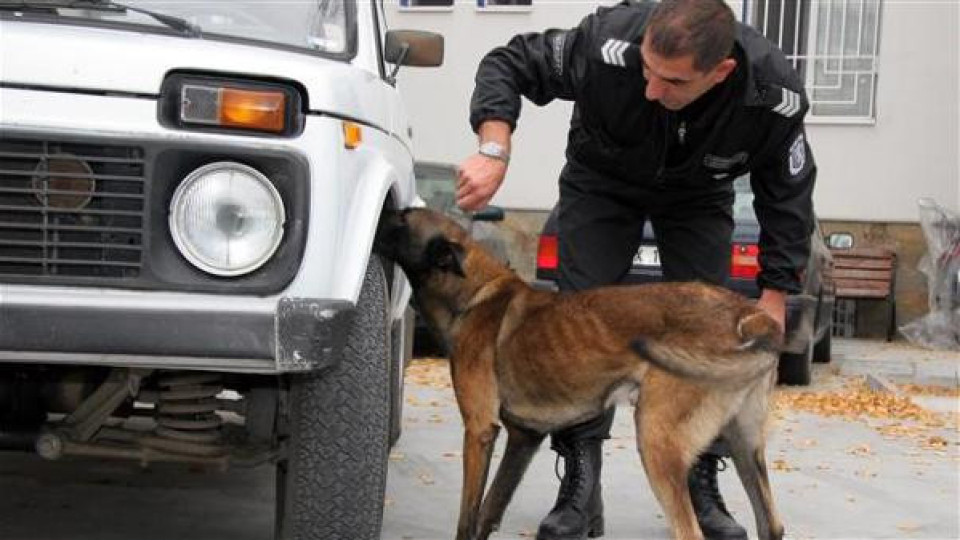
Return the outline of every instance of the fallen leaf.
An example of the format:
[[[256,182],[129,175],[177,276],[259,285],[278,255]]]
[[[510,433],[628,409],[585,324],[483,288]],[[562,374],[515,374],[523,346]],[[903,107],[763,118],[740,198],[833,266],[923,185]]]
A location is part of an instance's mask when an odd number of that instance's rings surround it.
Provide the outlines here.
[[[777,471],[788,472],[792,472],[798,470],[798,468],[790,465],[785,460],[781,459],[773,460],[773,465],[772,469]]]
[[[861,444],[848,448],[846,452],[849,454],[857,456],[869,456],[874,455],[874,453],[868,444]]]
[[[910,522],[904,522],[897,525],[897,529],[904,532],[915,532],[920,530],[924,527],[916,523]]]

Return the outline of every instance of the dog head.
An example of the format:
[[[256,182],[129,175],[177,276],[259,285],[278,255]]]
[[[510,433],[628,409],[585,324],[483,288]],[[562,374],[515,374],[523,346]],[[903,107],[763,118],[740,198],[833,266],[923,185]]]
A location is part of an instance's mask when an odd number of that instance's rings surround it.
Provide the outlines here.
[[[467,231],[451,219],[433,210],[420,208],[391,212],[383,216],[375,241],[375,248],[378,253],[398,264],[403,270],[413,288],[415,304],[431,324],[441,330],[469,305],[475,294],[491,281],[503,276],[511,276],[512,272],[470,237]]]
[[[402,268],[416,290],[427,284],[445,279],[462,279],[466,277],[464,266],[470,241],[468,233],[461,227],[441,214],[429,209],[409,209],[402,211],[390,211],[383,217],[375,239],[375,248],[377,252],[396,263]]]

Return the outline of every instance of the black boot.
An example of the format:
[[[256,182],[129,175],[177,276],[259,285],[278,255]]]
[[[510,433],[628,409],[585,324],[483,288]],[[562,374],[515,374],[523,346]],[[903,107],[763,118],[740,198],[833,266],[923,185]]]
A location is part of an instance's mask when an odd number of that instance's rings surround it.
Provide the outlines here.
[[[707,453],[702,455],[691,469],[688,479],[688,484],[695,513],[701,529],[707,540],[747,540],[747,531],[734,520],[725,505],[718,488],[717,474],[719,470],[725,470],[726,464],[719,456]]]
[[[601,451],[602,439],[597,438],[566,440],[554,437],[553,449],[565,460],[564,471],[555,505],[541,523],[536,536],[536,540],[580,540],[602,536],[604,532],[603,509],[599,479],[601,468]]]

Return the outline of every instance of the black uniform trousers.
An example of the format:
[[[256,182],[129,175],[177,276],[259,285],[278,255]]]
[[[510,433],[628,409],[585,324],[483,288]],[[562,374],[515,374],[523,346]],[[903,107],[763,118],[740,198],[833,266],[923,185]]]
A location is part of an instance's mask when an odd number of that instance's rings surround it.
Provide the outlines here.
[[[659,184],[652,182],[630,182],[599,173],[569,160],[560,175],[559,240],[559,289],[564,292],[622,283],[627,275],[642,238],[645,222],[649,220],[654,230],[665,281],[701,281],[723,286],[729,278],[732,235],[734,224],[732,210],[734,192],[730,181],[717,181],[699,185],[688,182],[677,182],[672,186],[669,179]],[[599,418],[567,429],[555,435],[561,439],[609,438],[615,409],[611,408]],[[722,455],[727,454],[722,444],[715,443],[706,451]]]

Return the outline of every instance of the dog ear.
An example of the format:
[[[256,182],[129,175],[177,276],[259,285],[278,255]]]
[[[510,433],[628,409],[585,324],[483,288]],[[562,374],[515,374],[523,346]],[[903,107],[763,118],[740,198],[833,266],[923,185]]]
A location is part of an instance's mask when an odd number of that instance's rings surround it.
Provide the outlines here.
[[[425,254],[429,267],[436,268],[440,270],[453,273],[462,277],[466,277],[463,268],[463,263],[465,256],[465,250],[460,244],[450,241],[442,237],[438,236],[431,239],[426,247]]]

